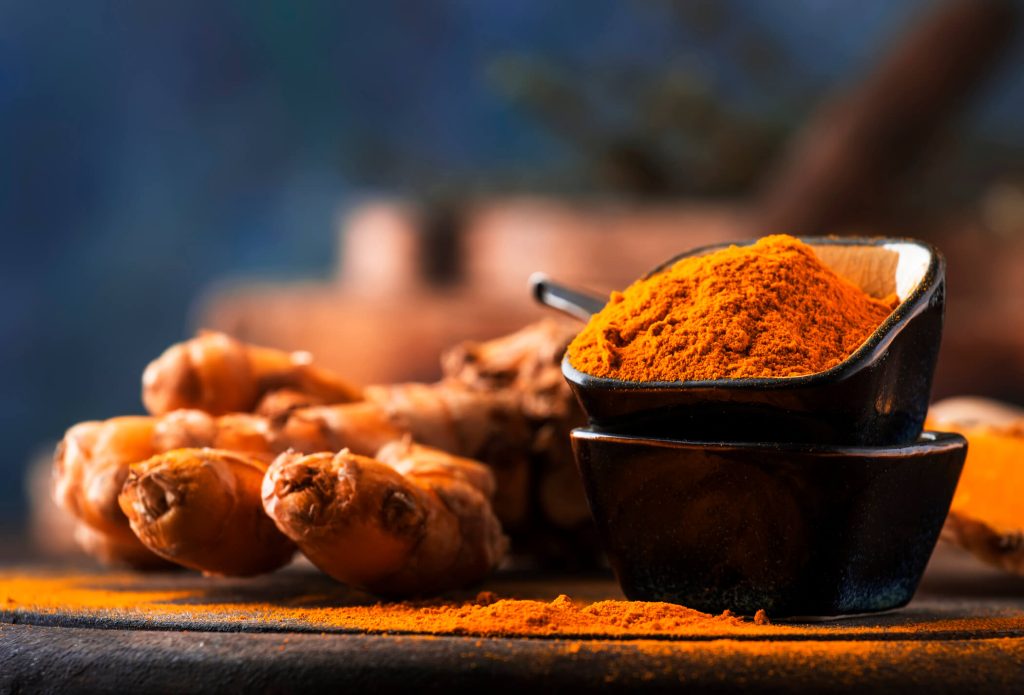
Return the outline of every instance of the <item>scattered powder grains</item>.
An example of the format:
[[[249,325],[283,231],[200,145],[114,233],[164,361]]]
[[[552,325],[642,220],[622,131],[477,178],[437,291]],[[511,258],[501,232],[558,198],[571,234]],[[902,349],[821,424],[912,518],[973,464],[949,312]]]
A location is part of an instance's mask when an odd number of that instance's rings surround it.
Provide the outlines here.
[[[175,590],[158,590],[161,579],[145,579],[129,574],[38,576],[0,573],[0,619],[33,622],[32,616],[51,615],[58,624],[62,615],[72,614],[78,619],[101,618],[118,625],[158,624],[209,629],[209,622],[228,622],[243,630],[299,630],[326,638],[338,638],[337,632],[406,633],[411,636],[395,637],[395,649],[402,649],[407,640],[434,640],[445,635],[473,635],[476,658],[503,660],[513,658],[502,641],[487,638],[511,636],[560,637],[531,652],[542,666],[558,658],[572,659],[590,668],[603,668],[601,675],[608,684],[629,685],[649,682],[746,685],[754,689],[777,689],[787,682],[804,685],[819,683],[821,688],[850,687],[893,690],[894,673],[904,687],[934,684],[940,678],[955,691],[961,682],[980,690],[994,682],[1001,693],[1019,684],[1024,617],[1018,612],[982,617],[924,620],[908,615],[898,623],[882,617],[879,624],[856,626],[842,620],[833,624],[773,625],[761,613],[751,621],[725,613],[717,617],[672,604],[612,600],[581,604],[561,595],[552,601],[501,599],[486,591],[471,600],[338,605],[339,594],[296,593],[276,596],[273,602],[226,603],[225,592],[208,583]],[[274,644],[281,650],[304,647],[302,638],[290,645],[287,637]],[[963,635],[985,637],[964,642]]]
[[[895,295],[877,300],[824,265],[809,246],[788,235],[765,236],[751,246],[733,246],[702,256],[684,258],[666,270],[612,294],[606,307],[593,317],[568,348],[569,360],[576,369],[593,375],[640,382],[798,376],[828,370],[853,353],[898,304]]]
[[[742,620],[727,614],[714,616],[681,606],[666,603],[611,600],[580,606],[564,594],[550,602],[510,599],[478,601],[469,605],[419,608],[416,616],[422,618],[422,624],[444,626],[446,631],[497,634],[577,634],[598,635],[647,634],[698,634],[712,632],[727,632],[745,625]]]
[[[727,613],[715,616],[674,604],[609,600],[582,605],[563,595],[551,601],[500,599],[486,591],[469,601],[432,601],[310,607],[302,596],[288,601],[286,605],[258,603],[223,603],[204,595],[201,589],[166,591],[140,590],[113,577],[104,582],[105,587],[96,585],[96,577],[5,577],[0,578],[0,589],[8,595],[8,610],[47,613],[65,612],[127,619],[214,620],[244,623],[259,622],[282,628],[486,636],[670,636],[733,635],[776,628],[759,621],[755,624]]]
[[[0,574],[0,616],[37,615],[61,615],[137,623],[192,624],[206,630],[210,623],[231,623],[243,629],[321,632],[406,633],[420,635],[460,635],[484,637],[645,638],[668,640],[756,640],[769,650],[777,647],[781,638],[791,652],[804,640],[841,639],[837,650],[854,650],[857,640],[926,634],[951,636],[983,632],[991,636],[1024,636],[1024,616],[1018,613],[969,618],[934,619],[924,622],[911,619],[882,626],[852,626],[847,623],[802,625],[772,625],[761,610],[752,620],[739,618],[728,612],[716,616],[669,603],[608,600],[585,604],[563,595],[549,601],[498,598],[484,591],[473,600],[338,604],[337,598],[299,594],[276,598],[274,602],[224,602],[223,593],[209,586],[170,590],[154,590],[136,575],[95,575],[43,576]]]

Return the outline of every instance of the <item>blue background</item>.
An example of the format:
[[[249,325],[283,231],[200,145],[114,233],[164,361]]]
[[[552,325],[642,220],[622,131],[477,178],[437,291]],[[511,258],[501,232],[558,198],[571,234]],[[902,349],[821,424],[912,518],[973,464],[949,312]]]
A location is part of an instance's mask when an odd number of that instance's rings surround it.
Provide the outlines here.
[[[725,3],[724,27],[712,33],[669,1],[508,2],[380,0],[372,3],[162,2],[0,2],[0,331],[0,426],[1,522],[17,521],[23,514],[19,474],[34,447],[55,439],[73,422],[139,411],[139,375],[146,362],[187,332],[189,303],[205,286],[226,276],[326,277],[333,262],[337,212],[363,194],[383,191],[418,196],[435,184],[427,173],[441,172],[451,187],[479,179],[491,185],[595,193],[581,171],[580,153],[502,91],[496,71],[509,56],[556,66],[571,80],[604,70],[684,64],[699,72],[718,98],[736,111],[794,128],[823,94],[871,66],[882,49],[928,1],[748,0]],[[1024,73],[1019,42],[998,78],[989,85],[969,117],[967,130],[984,142],[1023,146],[1019,119],[1024,110]],[[755,80],[735,60],[751,33],[769,37],[781,51],[781,69]]]

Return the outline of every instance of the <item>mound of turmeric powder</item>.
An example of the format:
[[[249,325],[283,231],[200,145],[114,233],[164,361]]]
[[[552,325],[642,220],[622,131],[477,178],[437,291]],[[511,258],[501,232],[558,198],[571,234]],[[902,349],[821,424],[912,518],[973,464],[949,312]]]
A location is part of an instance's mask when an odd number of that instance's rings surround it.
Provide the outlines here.
[[[799,376],[824,371],[843,361],[862,344],[898,304],[895,295],[876,300],[823,264],[808,245],[789,235],[767,236],[748,246],[732,246],[701,256],[683,258],[662,272],[636,282],[621,292],[613,292],[607,305],[594,316],[568,347],[569,362],[577,369],[587,374],[638,382]]]
[[[681,639],[705,636],[756,636],[785,634],[793,629],[772,623],[762,610],[751,619],[742,619],[727,611],[717,616],[672,603],[619,600],[578,601],[562,594],[551,600],[501,598],[485,590],[474,598],[369,603],[342,589],[321,593],[308,593],[308,576],[301,573],[284,574],[272,583],[279,600],[246,602],[224,600],[232,593],[230,579],[216,587],[180,577],[173,583],[127,575],[54,574],[36,575],[0,571],[0,620],[31,622],[31,615],[72,616],[80,620],[142,620],[182,625],[219,623],[240,630],[271,627],[280,630],[448,635],[580,637],[650,637]],[[241,590],[248,596],[254,595],[251,583]]]

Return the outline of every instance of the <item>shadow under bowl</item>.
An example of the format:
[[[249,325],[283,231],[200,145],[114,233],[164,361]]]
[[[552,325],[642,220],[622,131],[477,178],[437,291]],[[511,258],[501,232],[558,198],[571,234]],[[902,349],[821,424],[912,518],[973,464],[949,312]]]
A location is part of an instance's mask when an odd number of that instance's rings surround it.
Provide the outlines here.
[[[911,599],[938,538],[964,462],[967,442],[957,434],[925,432],[915,443],[893,447],[857,448],[793,444],[696,442],[623,436],[583,427],[572,432],[574,453],[600,539],[625,595],[634,600],[674,602],[715,614],[727,609],[747,616],[763,608],[772,617],[831,616],[881,611],[901,607]]]
[[[592,425],[651,436],[685,437],[702,440],[757,441],[768,440],[875,446],[913,442],[923,429],[941,337],[945,294],[945,263],[940,253],[930,245],[915,240],[887,238],[808,238],[804,238],[825,264],[875,297],[895,292],[901,303],[864,343],[846,360],[826,371],[799,377],[722,379],[698,381],[636,382],[594,376],[576,370],[565,356],[561,369]],[[647,276],[654,275],[684,257],[704,255],[728,245],[718,245],[687,252],[668,261]]]

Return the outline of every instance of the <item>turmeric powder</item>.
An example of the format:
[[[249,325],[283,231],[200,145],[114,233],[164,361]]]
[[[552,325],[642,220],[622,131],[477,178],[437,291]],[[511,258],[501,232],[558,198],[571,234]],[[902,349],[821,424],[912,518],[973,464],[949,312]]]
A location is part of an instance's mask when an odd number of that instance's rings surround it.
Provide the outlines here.
[[[782,377],[812,374],[834,367],[855,351],[896,307],[896,296],[875,299],[824,265],[809,246],[788,235],[765,236],[750,246],[732,246],[705,255],[683,258],[665,270],[638,281],[621,292],[612,292],[608,303],[570,344],[568,354],[571,365],[586,374],[638,382]]]
[[[281,581],[275,601],[230,602],[230,584],[191,586],[187,578],[174,583],[140,581],[138,576],[103,575],[29,576],[7,573],[0,578],[0,614],[51,614],[63,612],[82,617],[88,616],[169,621],[200,620],[223,622],[241,630],[271,625],[279,629],[379,633],[404,633],[446,635],[577,637],[581,636],[620,637],[653,636],[672,639],[699,636],[733,637],[743,635],[788,634],[794,628],[740,618],[728,612],[715,616],[676,604],[619,600],[577,601],[563,594],[551,600],[516,599],[500,597],[489,591],[480,591],[475,597],[368,603],[364,598],[341,591],[327,594],[308,591],[308,578],[296,573],[292,582]]]
[[[937,611],[915,610],[869,619],[803,623],[774,623],[764,618],[741,618],[727,611],[717,616],[676,604],[622,600],[612,585],[571,582],[560,585],[577,596],[561,595],[535,580],[504,581],[492,591],[461,592],[435,599],[415,601],[374,601],[341,585],[325,585],[307,571],[291,570],[258,579],[223,579],[213,583],[188,575],[154,577],[128,573],[26,573],[22,571],[0,572],[0,622],[47,623],[66,615],[80,625],[92,623],[160,625],[192,630],[215,624],[225,630],[256,631],[446,635],[501,637],[521,636],[582,639],[655,638],[661,640],[722,639],[765,639],[765,649],[775,652],[787,645],[810,645],[809,641],[825,641],[851,649],[866,640],[882,640],[890,646],[903,639],[921,643],[932,636],[944,644],[952,634],[997,638],[1024,638],[1024,623],[1020,609],[982,610],[953,603]],[[728,648],[735,649],[739,642],[729,641]]]

